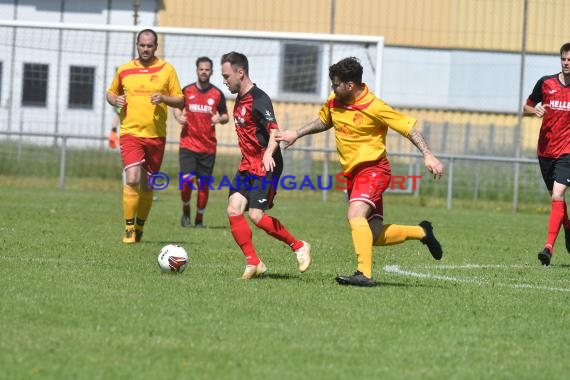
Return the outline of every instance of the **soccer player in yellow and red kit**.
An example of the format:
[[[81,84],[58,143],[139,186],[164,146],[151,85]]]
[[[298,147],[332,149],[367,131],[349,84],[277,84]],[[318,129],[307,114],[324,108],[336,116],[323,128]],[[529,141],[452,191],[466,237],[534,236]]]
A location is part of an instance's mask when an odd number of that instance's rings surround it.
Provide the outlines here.
[[[184,109],[174,109],[174,114],[178,122],[183,126],[181,131],[180,140],[179,157],[180,171],[185,179],[180,190],[181,197],[183,204],[183,211],[180,224],[183,228],[191,226],[190,217],[190,203],[192,191],[195,183],[198,190],[195,227],[203,227],[203,217],[208,200],[209,192],[209,179],[212,175],[215,163],[217,143],[215,125],[220,124],[226,124],[229,120],[225,97],[222,91],[209,82],[213,72],[213,61],[207,57],[199,57],[196,61],[196,67],[197,81],[183,88],[185,103]],[[201,177],[205,181],[200,181]]]
[[[167,106],[182,107],[184,102],[178,78],[174,68],[170,64],[154,55],[158,46],[156,33],[149,28],[137,33],[136,46],[139,56],[130,62],[120,65],[110,86],[107,91],[106,98],[109,104],[120,109],[120,145],[122,162],[125,173],[125,183],[123,189],[123,210],[126,227],[123,242],[129,244],[141,241],[144,225],[150,211],[153,199],[153,190],[148,183],[148,176],[160,170],[166,142],[166,130]]]
[[[352,232],[352,238],[358,265],[355,275],[337,277],[336,281],[342,285],[372,286],[376,284],[372,277],[372,246],[381,246],[401,243],[409,239],[419,240],[428,246],[429,251],[436,260],[440,260],[442,256],[442,247],[434,236],[431,222],[423,221],[417,226],[383,224],[383,193],[389,185],[391,174],[385,144],[388,127],[406,137],[423,153],[425,167],[437,178],[442,178],[444,171],[441,162],[433,155],[421,133],[415,128],[416,120],[396,111],[374,95],[362,81],[363,68],[357,58],[350,57],[333,64],[329,69],[333,92],[320,110],[319,117],[296,131],[286,131],[277,133],[276,140],[285,142],[287,148],[304,135],[322,132],[334,127],[337,150],[343,171],[348,179],[349,206],[347,216]]]
[[[570,43],[566,43],[560,48],[561,72],[556,74],[544,76],[536,84],[523,107],[525,115],[535,115],[543,119],[539,135],[537,153],[539,164],[544,182],[551,196],[551,208],[548,225],[546,242],[543,250],[538,253],[538,258],[541,263],[546,266],[550,265],[554,245],[561,226],[563,226],[565,233],[566,249],[570,254],[570,226],[565,199],[565,193],[570,183]]]
[[[237,95],[233,111],[235,126],[242,157],[230,190],[227,211],[232,235],[246,257],[246,267],[241,279],[249,279],[263,275],[267,269],[266,265],[259,259],[252,241],[252,232],[243,214],[248,210],[248,216],[256,226],[274,238],[287,244],[295,254],[300,272],[305,272],[311,263],[310,246],[307,242],[296,239],[277,219],[266,214],[265,210],[270,209],[273,205],[276,187],[283,169],[283,161],[280,149],[275,139],[278,126],[274,114],[272,102],[268,95],[256,86],[249,77],[249,66],[247,57],[241,53],[231,52],[223,55],[221,60],[224,83],[232,93]]]

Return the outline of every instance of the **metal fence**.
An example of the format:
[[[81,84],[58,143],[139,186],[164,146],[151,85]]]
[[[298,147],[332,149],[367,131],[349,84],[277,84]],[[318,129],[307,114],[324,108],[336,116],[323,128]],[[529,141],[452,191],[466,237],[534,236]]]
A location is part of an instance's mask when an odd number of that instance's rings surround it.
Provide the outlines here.
[[[513,202],[513,208],[517,210],[519,201],[538,203],[544,201],[546,194],[541,178],[536,159],[444,153],[437,155],[447,168],[444,181],[431,180],[423,165],[422,156],[416,152],[393,151],[389,153],[393,176],[407,179],[392,187],[389,192],[411,194],[416,197],[431,197],[445,199],[445,206],[450,209],[457,200],[472,202],[491,201]],[[121,176],[119,155],[117,150],[111,150],[106,147],[106,139],[67,134],[50,134],[0,131],[0,143],[5,145],[0,151],[0,186],[6,176],[26,178],[37,176],[57,178],[57,186],[64,190],[70,179],[80,177],[105,178],[115,180]],[[294,147],[284,151],[285,169],[283,175],[299,179],[306,178],[313,183],[314,190],[307,185],[304,189],[320,191],[322,200],[327,201],[331,190],[339,190],[330,184],[340,170],[335,149],[314,147],[310,138],[300,140]],[[217,173],[232,176],[240,153],[236,144],[221,141],[219,145],[226,153],[218,158]],[[177,173],[177,160],[178,140],[168,140],[166,170]],[[50,145],[29,143],[30,140],[51,141]],[[515,178],[515,165],[520,165],[521,173],[519,179]],[[78,148],[77,146],[93,145],[94,140],[99,148]]]

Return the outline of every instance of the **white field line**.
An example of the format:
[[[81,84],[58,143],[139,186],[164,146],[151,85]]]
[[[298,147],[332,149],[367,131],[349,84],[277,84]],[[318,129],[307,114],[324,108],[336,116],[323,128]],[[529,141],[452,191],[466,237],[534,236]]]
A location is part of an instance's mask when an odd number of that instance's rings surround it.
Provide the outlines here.
[[[0,260],[12,261],[33,262],[45,263],[58,262],[71,262],[75,261],[69,258],[61,257],[57,258],[51,257],[33,257],[5,256],[1,256],[0,254]]]
[[[475,277],[460,277],[417,272],[401,269],[399,265],[387,265],[382,268],[385,272],[403,276],[428,279],[432,279],[460,283],[470,283],[478,285],[487,285],[492,283],[494,286],[518,289],[525,289],[542,290],[560,292],[570,292],[570,288],[560,288],[544,286],[540,286],[531,284],[508,284],[493,282]],[[471,268],[477,268],[498,267],[502,269],[517,268],[521,268],[524,266],[484,265],[471,265]],[[461,265],[457,266],[447,265],[446,266],[428,267],[433,269],[437,268],[448,269],[469,269]]]
[[[460,265],[434,265],[416,266],[416,268],[429,269],[521,269],[528,268],[528,266],[522,265],[511,265],[489,264],[462,264]]]

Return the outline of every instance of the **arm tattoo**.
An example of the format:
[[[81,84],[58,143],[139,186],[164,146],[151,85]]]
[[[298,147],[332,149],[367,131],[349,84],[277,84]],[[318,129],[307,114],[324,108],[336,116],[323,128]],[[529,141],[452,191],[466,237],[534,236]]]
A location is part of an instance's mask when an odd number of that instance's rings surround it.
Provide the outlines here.
[[[429,147],[427,142],[423,136],[416,128],[412,128],[409,134],[409,139],[418,149],[425,157],[426,154],[430,154],[432,153]]]
[[[306,135],[311,134],[319,133],[331,128],[331,127],[324,124],[321,122],[320,118],[316,118],[302,127],[297,130],[297,134],[299,138]]]

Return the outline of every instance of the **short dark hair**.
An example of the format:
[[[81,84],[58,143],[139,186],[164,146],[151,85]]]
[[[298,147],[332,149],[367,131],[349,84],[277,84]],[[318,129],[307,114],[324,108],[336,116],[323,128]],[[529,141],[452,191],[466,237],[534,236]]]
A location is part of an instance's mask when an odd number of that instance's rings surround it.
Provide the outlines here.
[[[248,74],[249,66],[247,57],[244,54],[233,51],[223,55],[221,59],[221,63],[222,65],[227,62],[229,63],[233,66],[237,66],[241,68]]]
[[[151,34],[154,36],[155,44],[158,45],[158,39],[157,34],[154,30],[150,29],[145,29],[143,30],[142,30],[137,34],[136,41],[138,44],[141,35],[144,34]]]
[[[206,56],[201,56],[203,57],[199,57],[196,61],[196,67],[198,67],[200,63],[207,62],[209,63],[211,68],[213,68],[213,62],[210,58]]]
[[[561,56],[563,52],[569,52],[570,50],[570,42],[566,42],[568,43],[563,44],[560,49],[560,54]]]
[[[354,57],[345,58],[329,67],[329,77],[332,81],[336,76],[341,82],[346,82],[351,81],[358,85],[362,83],[363,68],[358,59]]]

